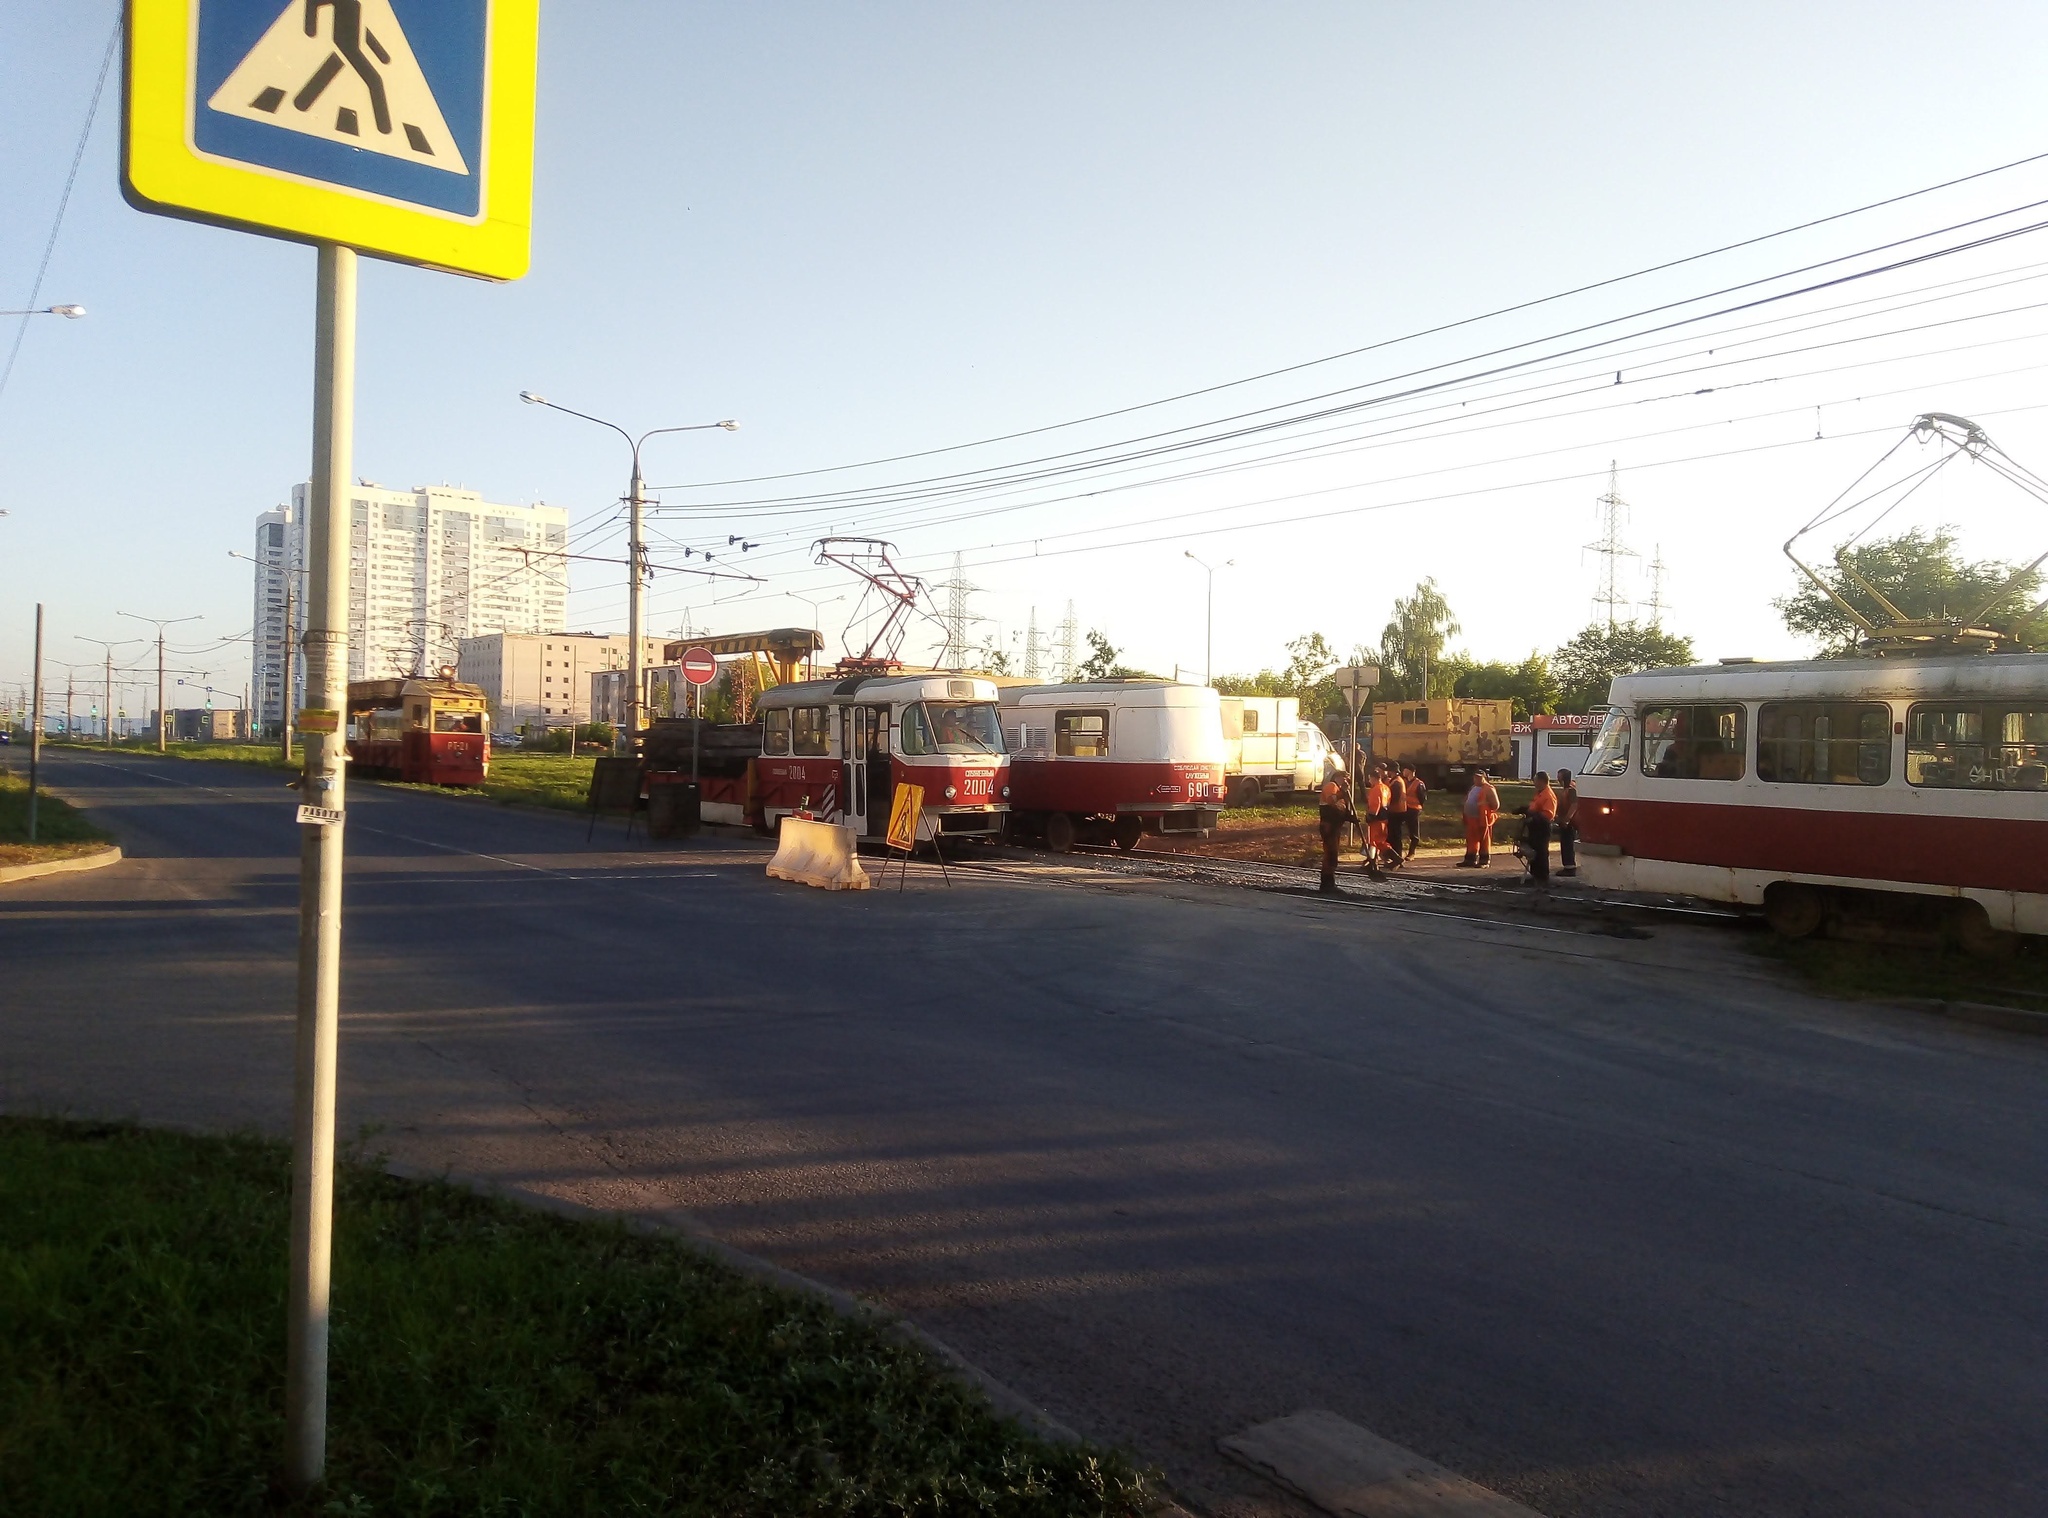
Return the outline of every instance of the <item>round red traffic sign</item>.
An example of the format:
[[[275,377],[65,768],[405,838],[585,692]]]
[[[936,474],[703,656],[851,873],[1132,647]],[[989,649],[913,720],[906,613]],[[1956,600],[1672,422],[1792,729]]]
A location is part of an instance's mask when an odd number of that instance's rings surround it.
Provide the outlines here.
[[[710,650],[701,646],[694,646],[684,652],[681,662],[681,668],[686,679],[693,685],[702,686],[714,680],[717,674],[716,660]]]

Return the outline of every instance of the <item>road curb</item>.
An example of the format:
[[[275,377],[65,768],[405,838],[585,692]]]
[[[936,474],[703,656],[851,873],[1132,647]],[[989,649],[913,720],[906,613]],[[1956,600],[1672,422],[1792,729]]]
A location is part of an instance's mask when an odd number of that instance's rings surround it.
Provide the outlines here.
[[[439,1181],[579,1221],[613,1220],[639,1231],[674,1235],[748,1277],[823,1301],[841,1315],[871,1324],[892,1337],[927,1351],[958,1379],[981,1393],[995,1412],[1056,1443],[1084,1443],[1081,1435],[963,1356],[951,1346],[905,1318],[841,1290],[741,1250],[715,1237],[687,1212],[671,1209],[649,1212],[594,1206],[483,1176],[387,1162],[383,1168],[397,1178],[416,1181]]]
[[[0,884],[37,878],[44,876],[92,870],[119,863],[125,856],[119,846],[110,846],[95,853],[52,860],[11,866],[0,866]]]

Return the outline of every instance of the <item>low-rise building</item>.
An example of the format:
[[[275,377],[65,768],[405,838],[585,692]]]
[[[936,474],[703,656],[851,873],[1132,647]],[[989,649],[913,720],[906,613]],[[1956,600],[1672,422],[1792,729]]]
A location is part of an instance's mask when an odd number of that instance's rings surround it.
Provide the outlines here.
[[[591,674],[601,671],[627,668],[630,643],[626,635],[583,632],[495,633],[460,640],[456,678],[483,687],[492,710],[494,731],[502,733],[586,724],[594,719],[591,713]],[[660,661],[662,640],[642,637],[643,669]]]
[[[246,710],[200,708],[196,709],[171,709],[167,715],[166,738],[172,741],[232,741],[245,740],[250,736]],[[151,712],[148,731],[155,732],[157,713]]]

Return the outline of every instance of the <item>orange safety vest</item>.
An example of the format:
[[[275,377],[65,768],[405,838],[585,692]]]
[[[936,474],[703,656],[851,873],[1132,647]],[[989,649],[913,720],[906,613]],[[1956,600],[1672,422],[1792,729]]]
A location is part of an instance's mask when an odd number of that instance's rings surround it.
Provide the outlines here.
[[[1324,806],[1341,806],[1343,802],[1342,786],[1334,775],[1323,782],[1320,792],[1320,804]]]
[[[1384,813],[1387,809],[1390,793],[1389,788],[1384,781],[1375,779],[1368,790],[1368,808],[1371,813]]]
[[[1555,792],[1547,787],[1535,791],[1527,809],[1530,815],[1543,817],[1548,820],[1555,818],[1557,808]]]
[[[1407,781],[1407,811],[1421,811],[1425,805],[1426,787],[1419,775]]]

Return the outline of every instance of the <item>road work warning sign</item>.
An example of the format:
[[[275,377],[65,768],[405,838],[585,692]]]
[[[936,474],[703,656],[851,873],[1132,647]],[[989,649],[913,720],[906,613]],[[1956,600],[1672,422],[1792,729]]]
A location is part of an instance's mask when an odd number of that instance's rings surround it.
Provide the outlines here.
[[[924,797],[924,787],[904,783],[895,789],[886,838],[887,847],[909,852],[915,847]]]
[[[123,191],[138,208],[312,241],[341,243],[363,252],[498,279],[517,278],[528,264],[538,0],[128,0],[128,60],[124,92]]]

